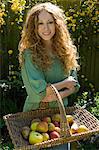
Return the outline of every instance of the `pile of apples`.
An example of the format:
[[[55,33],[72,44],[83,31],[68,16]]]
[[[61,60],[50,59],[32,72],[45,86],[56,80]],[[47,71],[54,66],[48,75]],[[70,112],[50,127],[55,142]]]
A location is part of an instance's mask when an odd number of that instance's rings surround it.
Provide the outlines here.
[[[43,117],[42,119],[37,118],[32,120],[30,124],[30,126],[25,126],[21,128],[21,133],[24,139],[29,141],[30,144],[42,143],[41,142],[56,138],[59,138],[60,136],[61,131],[60,126],[60,121],[61,119],[60,114],[54,114],[52,117],[48,116],[47,117]],[[70,131],[71,135],[76,133],[80,133],[83,132],[88,131],[88,128],[84,125],[82,125],[78,126],[77,124],[74,120],[74,119],[72,115],[66,115],[66,117],[70,127]]]

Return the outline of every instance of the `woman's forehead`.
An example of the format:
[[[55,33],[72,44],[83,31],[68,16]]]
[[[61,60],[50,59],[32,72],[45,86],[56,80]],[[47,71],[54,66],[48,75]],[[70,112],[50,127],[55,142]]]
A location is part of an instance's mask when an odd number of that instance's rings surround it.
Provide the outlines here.
[[[49,19],[47,20],[53,19],[52,13],[51,15],[48,11],[44,10],[43,10],[41,11],[40,12],[38,16],[39,21],[40,20],[45,19]]]

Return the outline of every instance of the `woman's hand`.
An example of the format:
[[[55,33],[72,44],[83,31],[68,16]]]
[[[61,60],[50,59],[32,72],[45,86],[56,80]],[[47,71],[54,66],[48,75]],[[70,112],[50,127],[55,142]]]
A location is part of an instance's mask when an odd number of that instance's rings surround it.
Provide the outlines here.
[[[50,102],[56,100],[57,97],[56,96],[53,91],[51,86],[48,86],[46,89],[46,94],[45,98],[41,101],[44,102]]]
[[[71,89],[71,90],[74,89],[75,85],[76,86],[77,81],[71,76],[69,77],[63,81],[64,83],[64,88]]]
[[[47,96],[41,101],[44,102],[49,102],[56,101],[57,97],[56,98],[55,94]]]

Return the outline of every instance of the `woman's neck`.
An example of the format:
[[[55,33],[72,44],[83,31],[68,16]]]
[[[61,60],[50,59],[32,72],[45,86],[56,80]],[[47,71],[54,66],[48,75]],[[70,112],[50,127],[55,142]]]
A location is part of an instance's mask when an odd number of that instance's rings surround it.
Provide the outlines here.
[[[51,49],[52,47],[52,42],[50,41],[45,41],[44,44],[46,49]]]

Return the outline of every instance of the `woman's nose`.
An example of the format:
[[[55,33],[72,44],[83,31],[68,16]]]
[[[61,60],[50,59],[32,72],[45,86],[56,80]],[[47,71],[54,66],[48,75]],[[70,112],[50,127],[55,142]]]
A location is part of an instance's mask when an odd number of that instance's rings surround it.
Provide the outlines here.
[[[44,24],[44,30],[48,30],[49,29],[48,24]]]

